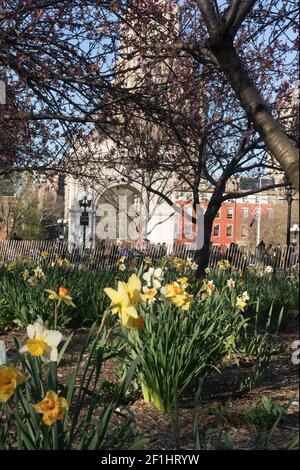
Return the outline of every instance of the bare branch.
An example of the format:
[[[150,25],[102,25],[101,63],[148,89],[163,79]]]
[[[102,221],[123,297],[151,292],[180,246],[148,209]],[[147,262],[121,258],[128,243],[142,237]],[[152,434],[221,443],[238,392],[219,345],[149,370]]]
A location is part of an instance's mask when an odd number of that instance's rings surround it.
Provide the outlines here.
[[[243,22],[250,12],[254,6],[257,1],[258,0],[244,0],[241,3],[237,12],[231,28],[230,29],[230,34],[233,39],[234,37],[239,30]]]
[[[197,0],[197,3],[200,10],[202,14],[209,32],[212,37],[216,37],[219,33],[220,25],[220,21],[218,17],[218,15],[214,7],[214,6],[210,0]]]

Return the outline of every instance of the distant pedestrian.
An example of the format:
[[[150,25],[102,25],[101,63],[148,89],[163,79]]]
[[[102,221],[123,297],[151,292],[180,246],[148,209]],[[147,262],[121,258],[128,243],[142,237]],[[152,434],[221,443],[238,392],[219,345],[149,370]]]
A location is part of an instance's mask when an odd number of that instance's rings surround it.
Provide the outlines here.
[[[259,261],[264,261],[265,254],[266,248],[265,242],[262,239],[257,246],[257,256]]]

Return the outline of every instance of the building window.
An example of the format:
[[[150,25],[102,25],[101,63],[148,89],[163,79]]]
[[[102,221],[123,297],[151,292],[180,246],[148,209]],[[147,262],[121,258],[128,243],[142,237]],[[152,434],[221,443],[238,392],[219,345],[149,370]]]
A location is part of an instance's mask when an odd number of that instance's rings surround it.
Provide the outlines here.
[[[233,225],[227,225],[226,234],[227,237],[232,237],[233,235]]]
[[[247,226],[246,225],[242,225],[241,228],[241,237],[243,238],[247,238],[248,234]]]
[[[220,209],[217,213],[215,218],[219,219],[220,217]]]
[[[248,219],[249,215],[249,209],[247,208],[243,208],[242,211],[242,218],[244,219]]]
[[[233,219],[233,208],[228,208],[227,211],[227,219]]]
[[[273,209],[269,209],[267,210],[268,218],[269,219],[273,219],[274,215],[274,213]]]
[[[185,224],[185,237],[190,237],[192,234],[192,225],[190,224]]]
[[[175,223],[174,228],[174,237],[176,238],[180,238],[181,236],[180,229],[180,225],[179,223]]]
[[[213,230],[213,236],[215,237],[219,237],[220,235],[220,225],[214,225]]]

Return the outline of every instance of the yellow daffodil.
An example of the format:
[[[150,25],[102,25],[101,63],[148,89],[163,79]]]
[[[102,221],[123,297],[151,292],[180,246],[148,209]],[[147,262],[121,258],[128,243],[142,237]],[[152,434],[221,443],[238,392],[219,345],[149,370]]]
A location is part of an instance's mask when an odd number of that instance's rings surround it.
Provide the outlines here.
[[[176,306],[181,308],[185,311],[189,310],[191,302],[193,298],[194,297],[186,292],[185,292],[181,295],[176,296],[173,300],[173,302]]]
[[[144,264],[146,264],[151,265],[152,263],[152,259],[148,256],[147,255],[144,259]]]
[[[181,277],[183,278],[178,278],[177,281],[185,290],[188,287],[189,279],[188,277]]]
[[[183,278],[178,278],[177,281],[178,283],[183,284],[187,284],[189,282],[189,278],[187,277],[181,277]]]
[[[172,303],[178,307],[182,308],[184,310],[188,310],[193,296],[188,294],[185,290],[185,287],[177,282],[173,282],[172,284],[168,284],[161,289],[161,292],[165,300]]]
[[[180,258],[176,257],[173,260],[173,264],[177,271],[178,269],[178,271],[184,268],[186,264],[186,261]]]
[[[119,264],[124,264],[125,261],[127,257],[125,256],[121,256],[119,260]]]
[[[236,305],[235,303],[236,308],[237,308],[242,311],[244,311],[245,308],[247,304],[246,300],[242,297],[240,297],[240,296],[236,298]]]
[[[75,307],[75,305],[72,300],[72,298],[69,294],[69,290],[67,288],[61,287],[60,287],[57,292],[50,289],[45,289],[45,290],[49,295],[49,299],[52,300],[58,301],[59,304],[63,302],[64,303],[69,306]]]
[[[221,259],[218,263],[218,268],[221,270],[225,270],[230,269],[231,265],[229,261],[226,259],[222,260]]]
[[[110,311],[114,314],[118,314],[119,317],[123,326],[130,327],[132,323],[132,319],[136,320],[139,318],[138,313],[135,307],[132,303],[130,299],[129,295],[123,283],[119,281],[118,284],[118,290],[110,288],[105,288],[104,291],[111,300]]]
[[[159,291],[155,288],[150,288],[146,286],[143,287],[144,297],[146,301],[150,304],[156,301],[156,296],[158,292]]]
[[[51,426],[55,421],[63,419],[64,415],[68,408],[66,399],[59,396],[56,392],[49,390],[43,400],[33,406],[36,412],[43,415],[42,420],[47,426]]]
[[[194,272],[195,271],[198,269],[198,264],[194,262],[193,262],[191,266],[191,268]]]
[[[203,283],[203,291],[201,297],[202,300],[205,300],[212,295],[216,287],[213,281],[212,280],[208,280]]]
[[[38,285],[38,279],[34,276],[30,276],[32,277],[29,277],[27,281],[29,285],[34,286]]]
[[[48,258],[49,254],[47,251],[42,251],[40,254],[41,257],[45,259]]]
[[[10,262],[9,264],[8,262],[7,269],[9,272],[15,271],[13,270],[17,267],[17,263],[15,262]]]
[[[27,330],[28,340],[25,345],[20,348],[20,353],[24,353],[27,352],[36,357],[41,357],[42,361],[46,363],[50,361],[57,362],[58,353],[57,346],[61,342],[62,338],[62,334],[55,330],[48,330],[43,324],[42,320],[40,319],[33,323],[27,326]]]
[[[211,280],[204,282],[203,287],[205,291],[206,291],[209,296],[212,295],[212,294],[215,289],[215,285],[213,281]]]
[[[24,281],[28,280],[30,276],[29,270],[25,269],[21,274],[22,277]]]
[[[130,301],[132,304],[136,304],[140,302],[144,301],[143,295],[141,293],[142,286],[141,281],[137,275],[136,274],[132,274],[129,279],[127,283],[122,283],[123,286],[126,292],[128,293]]]
[[[124,264],[120,264],[119,266],[119,270],[123,272],[124,271],[126,270],[126,265]]]
[[[13,367],[4,365],[0,365],[0,403],[5,403],[11,398],[15,391],[18,385],[20,385],[25,382],[25,377],[23,374]]]
[[[56,262],[59,267],[66,267],[70,266],[71,263],[66,259],[62,259],[58,258],[57,257]]]
[[[210,272],[210,268],[208,267],[206,268],[204,269],[206,270],[204,270],[206,274],[209,274]]]
[[[176,282],[171,283],[173,284],[168,284],[164,286],[161,290],[161,292],[165,298],[165,299],[169,301],[170,300],[178,295],[179,295],[182,293],[182,289],[180,285]]]
[[[41,267],[37,266],[34,270],[34,276],[37,278],[41,278],[45,276],[45,275]]]
[[[233,289],[235,286],[235,280],[231,278],[232,279],[227,280],[226,288],[227,286],[229,289]]]

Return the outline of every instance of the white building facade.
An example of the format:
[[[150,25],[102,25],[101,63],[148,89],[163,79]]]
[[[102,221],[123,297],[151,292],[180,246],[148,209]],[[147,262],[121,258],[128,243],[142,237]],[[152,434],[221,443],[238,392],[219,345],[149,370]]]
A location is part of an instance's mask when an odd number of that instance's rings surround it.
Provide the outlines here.
[[[94,169],[97,174],[93,177],[77,179],[70,176],[66,178],[65,189],[65,217],[68,221],[68,242],[78,248],[82,246],[85,240],[85,247],[95,247],[99,242],[124,240],[137,243],[147,239],[152,243],[163,243],[172,244],[174,239],[174,216],[176,212],[173,207],[154,194],[149,194],[143,186],[122,175],[115,169],[100,165]],[[102,161],[103,155],[113,151],[114,143],[108,139],[101,143],[99,149],[95,148],[95,155],[99,155],[99,161]],[[86,208],[89,222],[87,226],[83,226],[80,219],[84,209],[80,205],[79,201],[83,199],[86,195],[91,201],[91,205]],[[169,181],[169,196],[173,201],[172,187],[173,181]]]

